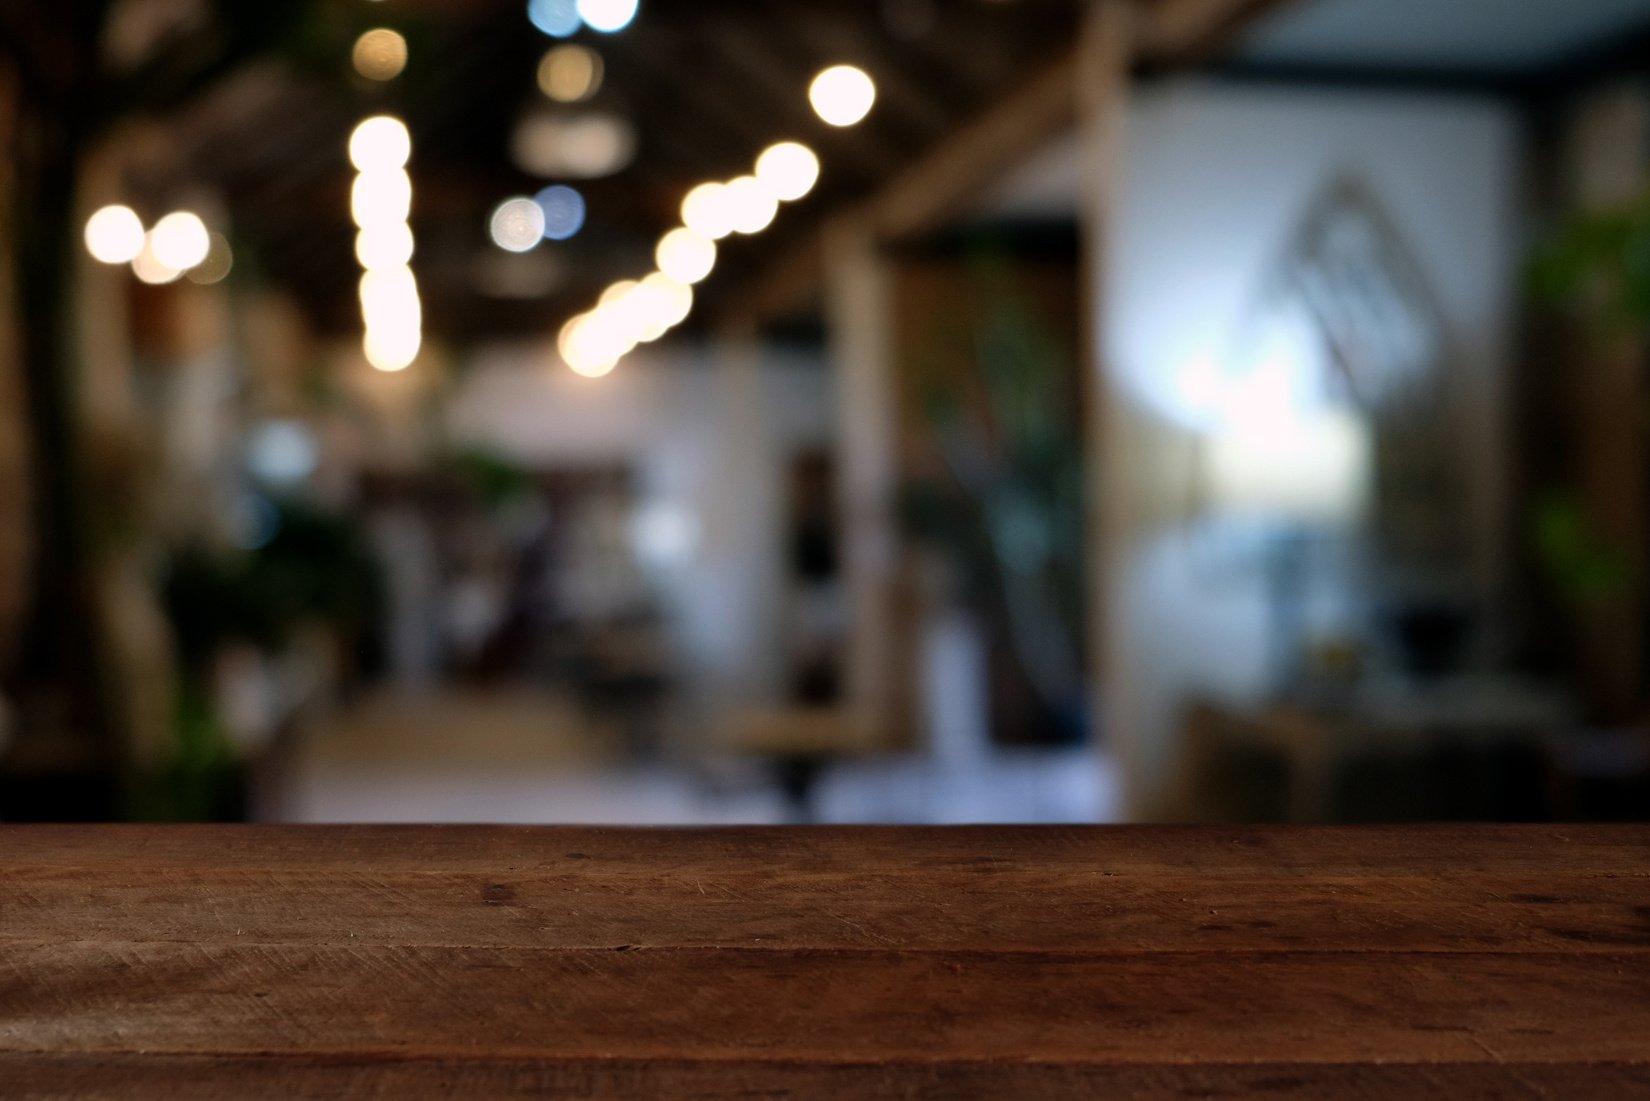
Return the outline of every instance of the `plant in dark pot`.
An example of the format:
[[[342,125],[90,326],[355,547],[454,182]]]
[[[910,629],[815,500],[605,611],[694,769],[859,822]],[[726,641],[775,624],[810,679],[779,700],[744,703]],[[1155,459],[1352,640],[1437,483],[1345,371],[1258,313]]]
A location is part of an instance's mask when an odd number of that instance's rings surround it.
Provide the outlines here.
[[[286,652],[307,629],[318,629],[342,652],[354,650],[378,618],[382,579],[355,520],[300,501],[256,498],[260,514],[251,550],[196,541],[179,548],[168,560],[161,582],[163,605],[170,623],[178,660],[173,747],[167,761],[136,778],[131,795],[132,817],[155,820],[230,820],[244,816],[244,763],[226,726],[218,690],[218,662],[230,647],[248,646],[272,658]]]

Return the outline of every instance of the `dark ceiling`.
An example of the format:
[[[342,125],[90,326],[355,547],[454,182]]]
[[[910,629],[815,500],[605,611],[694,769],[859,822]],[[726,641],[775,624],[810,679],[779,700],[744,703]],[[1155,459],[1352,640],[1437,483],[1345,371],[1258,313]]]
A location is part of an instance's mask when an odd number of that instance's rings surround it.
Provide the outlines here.
[[[716,271],[701,289],[700,318],[713,315],[813,230],[827,213],[861,198],[1071,44],[1080,4],[1065,0],[645,0],[633,25],[613,35],[583,31],[576,38],[604,58],[607,79],[587,108],[625,115],[636,127],[639,152],[629,167],[603,180],[573,181],[589,200],[588,226],[570,242],[545,242],[524,258],[504,254],[487,240],[487,215],[498,202],[555,181],[524,174],[510,162],[510,133],[523,112],[548,106],[534,81],[538,60],[554,41],[532,27],[519,0],[340,0],[324,7],[299,48],[255,66],[212,95],[177,128],[192,175],[224,195],[242,259],[296,294],[320,330],[353,331],[359,326],[346,145],[352,125],[367,115],[388,112],[406,119],[413,136],[415,261],[429,331],[455,340],[553,331],[570,314],[589,307],[608,282],[650,271],[653,242],[677,222],[680,199],[696,183],[748,173],[756,153],[781,138],[803,141],[819,153],[824,173],[814,194],[785,209],[767,233],[727,241]],[[837,130],[814,118],[805,91],[815,71],[839,61],[857,64],[872,74],[880,89],[876,109],[859,127]],[[381,85],[356,77],[348,60],[355,35],[380,24],[400,30],[410,42],[410,61],[402,76]],[[486,289],[507,262],[542,285],[510,298]]]

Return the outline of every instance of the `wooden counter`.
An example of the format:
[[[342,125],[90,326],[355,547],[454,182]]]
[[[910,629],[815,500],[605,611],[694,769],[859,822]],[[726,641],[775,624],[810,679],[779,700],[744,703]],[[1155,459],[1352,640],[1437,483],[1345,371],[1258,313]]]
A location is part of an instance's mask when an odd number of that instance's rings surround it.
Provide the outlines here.
[[[1120,828],[607,830],[440,827],[10,827],[0,827],[0,1097],[147,1098],[431,1097],[700,1098],[1449,1098],[1650,1097],[1650,828]]]

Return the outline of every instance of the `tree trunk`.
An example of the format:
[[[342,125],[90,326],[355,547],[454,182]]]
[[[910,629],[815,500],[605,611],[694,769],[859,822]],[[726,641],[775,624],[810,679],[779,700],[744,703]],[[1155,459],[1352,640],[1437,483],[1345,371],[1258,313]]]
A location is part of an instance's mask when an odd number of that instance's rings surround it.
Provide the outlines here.
[[[94,71],[101,16],[96,5],[75,5],[69,29],[40,34],[36,41],[13,43],[33,56],[14,55],[20,77],[13,100],[10,256],[15,293],[16,343],[26,422],[33,544],[20,641],[2,682],[17,708],[17,742],[25,755],[55,762],[72,761],[75,769],[114,774],[121,759],[119,730],[108,692],[96,596],[95,551],[88,531],[92,502],[86,501],[84,459],[79,437],[77,328],[75,272],[79,239],[76,204],[79,167],[93,121],[86,90],[76,84],[76,75]]]

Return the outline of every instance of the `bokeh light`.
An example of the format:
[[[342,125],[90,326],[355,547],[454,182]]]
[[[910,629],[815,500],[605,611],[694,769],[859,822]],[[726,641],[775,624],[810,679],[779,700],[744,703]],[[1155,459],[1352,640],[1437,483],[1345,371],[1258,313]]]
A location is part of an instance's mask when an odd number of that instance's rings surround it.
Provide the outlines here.
[[[581,45],[568,44],[551,48],[542,58],[537,73],[538,86],[546,97],[561,103],[578,103],[589,99],[601,88],[604,70],[602,59],[595,51]]]
[[[402,168],[365,170],[357,176],[352,187],[351,210],[354,223],[358,228],[391,227],[405,223],[410,213],[412,195],[410,178]]]
[[[774,197],[782,201],[795,201],[807,195],[817,182],[820,172],[820,163],[817,157],[808,147],[796,142],[781,142],[770,147],[761,154],[756,163],[755,174]]]
[[[150,235],[150,248],[156,261],[163,266],[182,273],[205,260],[210,248],[209,233],[201,219],[192,212],[178,211],[164,216],[154,227]]]
[[[530,198],[514,197],[499,204],[492,213],[489,223],[489,230],[492,241],[500,248],[512,252],[525,252],[533,248],[543,239],[545,224],[544,214],[537,202]]]
[[[319,446],[313,431],[300,420],[277,418],[264,421],[249,430],[246,446],[246,463],[251,472],[262,481],[276,485],[288,486],[300,483],[312,475],[319,465]]]
[[[518,167],[532,175],[584,179],[608,177],[629,165],[636,152],[636,132],[631,122],[617,116],[591,112],[576,114],[547,112],[527,116],[517,127],[512,140],[512,155]]]
[[[633,342],[626,340],[615,323],[612,315],[594,311],[573,318],[565,325],[558,336],[557,347],[560,356],[570,369],[583,376],[597,378],[610,373],[633,346]]]
[[[404,123],[391,116],[375,116],[362,121],[356,126],[349,141],[349,158],[359,172],[400,168],[406,165],[411,153],[410,135]]]
[[[138,279],[146,284],[159,285],[174,282],[182,276],[182,270],[166,264],[159,260],[154,251],[154,236],[151,231],[145,238],[143,246],[139,253],[131,262],[131,269]]]
[[[809,99],[815,111],[822,120],[833,126],[844,127],[854,125],[866,117],[874,105],[876,94],[874,82],[863,70],[851,65],[836,65],[824,70],[816,76],[809,89]]]
[[[193,283],[205,285],[216,284],[228,276],[233,266],[233,253],[228,241],[221,233],[211,232],[209,236],[209,248],[206,258],[186,273],[187,279]]]
[[[84,240],[89,253],[95,259],[106,264],[124,264],[133,261],[145,247],[145,232],[141,220],[131,208],[123,205],[110,205],[100,209],[90,216],[84,229]]]
[[[421,330],[416,327],[384,328],[368,328],[363,339],[363,351],[370,365],[381,372],[396,372],[405,369],[415,361],[421,348]]]
[[[720,240],[733,232],[735,219],[731,206],[731,199],[725,186],[718,182],[709,182],[697,186],[688,193],[682,204],[681,212],[684,225],[706,239],[713,241]]]
[[[617,32],[630,24],[637,13],[638,0],[577,0],[576,11],[583,22],[594,30],[605,33]]]
[[[665,334],[673,323],[672,318],[677,306],[671,293],[657,282],[643,281],[632,285],[619,306],[624,323],[640,343],[655,341]]]
[[[744,176],[731,181],[726,185],[733,225],[736,232],[748,235],[760,232],[771,224],[777,213],[778,201],[774,194],[755,176]]]
[[[599,300],[599,306],[612,306],[622,301],[633,289],[639,285],[636,280],[622,280],[610,285],[603,293]]]
[[[581,230],[585,222],[587,211],[585,201],[579,191],[565,185],[551,185],[538,192],[534,199],[543,214],[543,235],[546,239],[559,241],[570,239]]]
[[[692,287],[673,279],[661,272],[654,272],[642,280],[642,286],[651,287],[660,294],[662,316],[667,329],[679,324],[687,318],[691,311],[694,299]]]
[[[359,296],[367,329],[387,330],[421,326],[421,307],[415,278],[407,266],[366,271],[359,281]]]
[[[398,371],[410,365],[416,358],[421,346],[422,311],[415,278],[409,268],[404,266],[367,271],[360,279],[360,298],[365,324],[363,350],[370,364],[380,371]]]
[[[527,7],[528,18],[540,31],[553,37],[563,38],[571,36],[578,31],[581,25],[581,19],[574,0],[529,0]]]
[[[377,81],[387,81],[399,75],[404,69],[408,56],[406,39],[397,32],[386,28],[376,28],[363,33],[355,42],[352,52],[352,61],[357,72],[364,77]]]
[[[704,279],[714,267],[718,249],[714,242],[685,227],[681,227],[668,232],[657,245],[656,256],[659,270],[677,282],[692,285]]]
[[[394,223],[370,224],[360,230],[356,236],[355,255],[361,267],[367,270],[405,266],[412,258],[415,246],[412,231],[405,222]]]

